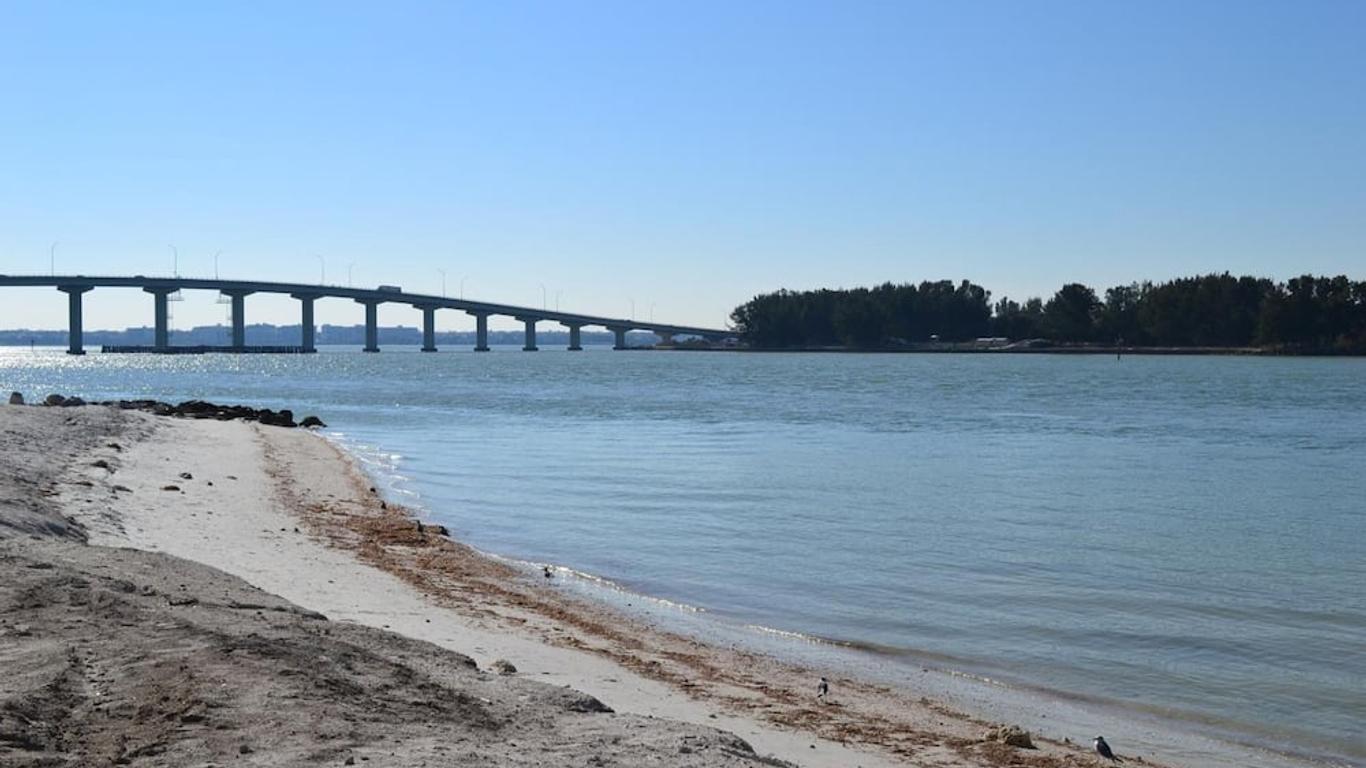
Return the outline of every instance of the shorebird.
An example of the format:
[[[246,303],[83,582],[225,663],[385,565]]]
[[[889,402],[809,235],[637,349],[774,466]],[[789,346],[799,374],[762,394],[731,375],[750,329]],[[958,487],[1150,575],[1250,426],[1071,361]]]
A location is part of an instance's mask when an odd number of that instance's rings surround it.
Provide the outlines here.
[[[824,702],[829,692],[829,685],[826,677],[821,677],[817,687],[817,700]]]
[[[1094,747],[1096,752],[1103,758],[1113,762],[1121,762],[1120,758],[1116,757],[1108,744],[1103,737],[1098,735],[1094,739]]]

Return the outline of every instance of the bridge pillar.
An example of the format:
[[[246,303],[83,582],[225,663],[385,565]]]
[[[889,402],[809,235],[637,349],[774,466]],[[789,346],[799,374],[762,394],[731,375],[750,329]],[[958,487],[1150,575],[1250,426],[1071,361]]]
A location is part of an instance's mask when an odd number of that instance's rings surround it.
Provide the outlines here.
[[[318,296],[314,294],[292,294],[290,295],[301,303],[301,347],[305,353],[316,353],[315,339],[316,329],[314,318],[314,303]]]
[[[435,312],[438,307],[431,305],[420,305],[416,308],[423,310],[423,344],[421,352],[436,352],[437,348],[435,344]]]
[[[629,329],[625,327],[612,327],[608,329],[614,333],[614,350],[622,350],[627,349],[626,340],[626,334]]]
[[[380,351],[377,342],[377,308],[380,301],[367,299],[356,299],[357,303],[363,304],[365,308],[365,345],[362,351],[370,353],[376,353]]]
[[[525,336],[524,351],[537,351],[536,338],[536,329],[535,325],[538,319],[532,318],[516,318],[524,323],[525,329]]]
[[[84,355],[83,338],[82,294],[92,289],[88,286],[58,286],[58,290],[68,294],[69,304],[69,345],[67,353],[73,355]]]
[[[657,346],[675,346],[674,338],[674,334],[670,332],[655,331],[660,340],[657,344]]]
[[[175,289],[160,287],[144,287],[144,291],[153,295],[154,299],[154,348],[159,351],[166,351],[169,347],[169,330],[168,297]]]
[[[476,318],[476,345],[473,351],[480,352],[485,352],[489,351],[488,342],[488,313],[468,312]]]
[[[231,300],[231,321],[232,325],[231,346],[236,350],[241,350],[245,348],[245,298],[252,291],[223,291]]]
[[[569,342],[568,351],[582,351],[581,340],[581,325],[577,324],[567,324],[569,331]]]

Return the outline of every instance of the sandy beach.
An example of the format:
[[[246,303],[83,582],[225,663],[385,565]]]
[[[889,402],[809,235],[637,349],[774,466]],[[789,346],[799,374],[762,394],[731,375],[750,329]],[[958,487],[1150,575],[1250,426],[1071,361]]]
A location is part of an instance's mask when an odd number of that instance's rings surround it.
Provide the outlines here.
[[[643,624],[558,589],[555,582],[475,552],[380,497],[353,459],[315,432],[242,422],[171,418],[88,405],[80,408],[7,407],[0,412],[8,499],[0,510],[6,607],[0,649],[6,667],[31,671],[0,683],[0,758],[18,765],[200,765],[226,759],[254,765],[339,764],[354,758],[376,765],[562,765],[1075,766],[1096,764],[1088,746],[1033,733],[1031,749],[1006,744],[1009,729],[910,691],[835,676],[828,701],[814,696],[820,671],[788,665],[762,655],[711,646]]]

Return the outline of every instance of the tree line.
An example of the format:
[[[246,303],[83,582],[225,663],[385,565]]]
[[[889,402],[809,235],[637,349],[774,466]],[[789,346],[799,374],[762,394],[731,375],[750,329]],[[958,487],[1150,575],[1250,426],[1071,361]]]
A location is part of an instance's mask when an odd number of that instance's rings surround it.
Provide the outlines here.
[[[734,310],[730,319],[749,345],[761,348],[841,347],[889,348],[933,341],[960,342],[989,337],[1071,344],[1081,343],[1168,347],[1256,347],[1286,352],[1366,354],[1366,282],[1347,278],[1305,275],[1283,282],[1225,273],[1181,278],[1159,283],[1133,283],[1106,289],[1103,296],[1082,283],[1068,283],[1046,300],[1034,297],[1022,303],[1006,298],[993,302],[989,291],[969,281],[929,281],[862,288],[795,292],[785,290],[759,295]]]

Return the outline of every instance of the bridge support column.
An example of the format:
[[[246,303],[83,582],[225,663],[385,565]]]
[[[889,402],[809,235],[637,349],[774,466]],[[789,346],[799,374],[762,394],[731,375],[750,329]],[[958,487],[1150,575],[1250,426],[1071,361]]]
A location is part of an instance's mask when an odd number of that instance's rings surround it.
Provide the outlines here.
[[[469,312],[476,318],[476,345],[473,351],[480,352],[485,352],[489,351],[488,342],[488,315],[484,313]]]
[[[614,350],[622,350],[627,349],[626,340],[626,334],[629,329],[624,327],[612,327],[608,329],[614,333]]]
[[[316,328],[314,320],[314,302],[319,296],[311,294],[292,294],[292,297],[299,301],[301,305],[301,345],[303,352],[310,353],[316,352],[315,339]]]
[[[659,341],[656,346],[664,346],[671,347],[675,345],[673,333],[669,332],[656,331],[657,336],[659,337]]]
[[[536,329],[535,325],[537,320],[534,318],[517,318],[525,324],[525,336],[524,351],[537,351],[536,338]]]
[[[423,305],[416,307],[423,311],[423,344],[421,352],[436,352],[437,348],[435,344],[435,315],[436,307],[431,305]]]
[[[581,340],[581,325],[568,325],[569,331],[569,342],[568,351],[582,351]]]
[[[168,297],[175,290],[170,288],[156,287],[145,287],[144,291],[153,295],[154,299],[154,348],[159,351],[166,351],[169,347],[169,330]]]
[[[365,309],[365,344],[363,351],[369,353],[376,353],[380,351],[377,342],[377,309],[379,301],[358,299],[356,301],[364,305]]]
[[[68,294],[69,306],[69,345],[67,353],[73,355],[84,355],[83,342],[83,317],[82,294],[92,289],[87,286],[58,286],[59,290]]]
[[[251,291],[234,291],[225,293],[231,298],[231,322],[232,326],[231,345],[234,350],[242,351],[245,347],[245,298]]]

